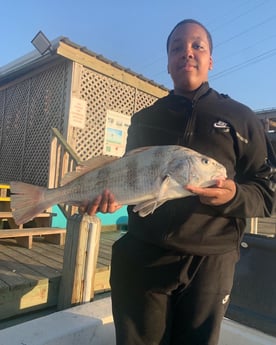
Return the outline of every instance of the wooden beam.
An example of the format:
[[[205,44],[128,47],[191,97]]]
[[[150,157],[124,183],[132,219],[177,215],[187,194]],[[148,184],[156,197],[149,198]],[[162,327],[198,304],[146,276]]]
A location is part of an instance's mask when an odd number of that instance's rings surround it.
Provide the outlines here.
[[[168,94],[168,90],[149,81],[143,80],[138,74],[137,76],[123,69],[113,65],[110,63],[101,60],[95,56],[89,55],[88,53],[84,52],[77,48],[71,46],[61,41],[57,50],[57,54],[61,55],[84,66],[89,68],[104,75],[124,83],[154,96],[158,98],[162,97]]]
[[[35,236],[43,236],[48,242],[60,245],[64,245],[65,239],[66,229],[60,228],[43,227],[39,228],[30,228],[14,229],[10,229],[0,230],[0,238],[15,238],[18,244],[26,248],[30,249],[32,248],[33,238]]]

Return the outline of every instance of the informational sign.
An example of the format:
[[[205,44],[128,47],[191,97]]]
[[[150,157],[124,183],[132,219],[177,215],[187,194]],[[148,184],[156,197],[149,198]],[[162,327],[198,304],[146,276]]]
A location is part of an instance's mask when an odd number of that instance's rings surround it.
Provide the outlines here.
[[[130,124],[130,117],[114,111],[107,110],[106,118],[106,122],[103,154],[108,155],[120,157],[125,153],[126,142],[127,138],[127,134],[128,128]]]
[[[70,125],[78,128],[83,129],[85,128],[86,112],[87,106],[87,102],[84,100],[74,97],[71,98],[69,117],[70,121]]]

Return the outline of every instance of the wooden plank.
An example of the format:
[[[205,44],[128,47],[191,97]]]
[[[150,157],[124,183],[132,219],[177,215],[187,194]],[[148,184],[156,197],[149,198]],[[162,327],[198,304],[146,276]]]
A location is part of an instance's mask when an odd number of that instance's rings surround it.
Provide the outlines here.
[[[62,264],[63,262],[64,250],[64,246],[61,246],[43,241],[43,239],[34,237],[34,241],[35,245],[33,249],[31,250],[34,252],[37,250],[43,251],[45,254],[45,255],[49,255],[49,257],[53,258]]]
[[[57,245],[52,244],[50,245],[54,247],[53,248],[50,252],[49,250],[49,246],[46,242],[36,241],[36,245],[32,250],[33,255],[36,255],[35,254],[40,257],[40,262],[44,264],[50,265],[50,267],[54,267],[60,271],[61,273],[64,259],[64,247],[61,247]]]
[[[94,286],[94,291],[98,293],[101,292],[108,290],[110,290],[110,286],[109,282],[110,276],[110,271],[109,269],[106,269],[102,270],[98,270],[95,277]]]
[[[3,260],[3,256],[1,252],[0,255],[0,260],[1,264],[0,269],[0,277],[1,281],[2,281],[9,286],[9,290],[18,289],[19,287],[32,285],[29,279],[27,279],[16,272],[15,272],[13,268],[10,268],[14,266],[8,262]],[[32,281],[33,285],[35,284],[35,281]]]
[[[0,238],[16,238],[18,244],[26,248],[30,249],[32,248],[33,238],[35,236],[42,236],[49,242],[56,244],[63,245],[65,240],[66,229],[60,228],[51,228],[43,227],[41,228],[30,228],[14,229],[10,229],[0,230]]]
[[[168,90],[164,87],[153,84],[146,80],[144,80],[140,77],[132,74],[127,71],[117,67],[111,64],[101,60],[95,56],[95,57],[84,52],[77,48],[70,46],[64,42],[59,42],[59,46],[57,50],[57,54],[61,55],[71,60],[81,64],[92,69],[93,70],[103,74],[138,89],[142,91],[150,94],[159,98],[168,94]]]
[[[28,285],[35,285],[40,281],[45,280],[45,276],[41,275],[41,274],[22,262],[20,262],[13,257],[14,252],[11,250],[7,249],[5,252],[5,256],[3,253],[0,253],[1,266],[7,268],[9,272],[10,271],[19,276],[22,277],[28,281]],[[6,278],[2,279],[3,280]]]
[[[62,262],[56,260],[56,256],[54,254],[54,249],[58,249],[55,245],[44,243],[36,243],[35,247],[31,250],[27,250],[22,247],[15,246],[14,244],[10,246],[18,260],[22,262],[31,266],[35,270],[43,275],[44,277],[51,278],[60,277],[62,270]],[[7,241],[15,241],[13,240],[5,240]]]
[[[12,212],[10,211],[1,211],[0,214],[0,219],[13,218]],[[36,214],[35,218],[48,218],[52,216],[54,214],[50,213],[41,213],[37,215]]]

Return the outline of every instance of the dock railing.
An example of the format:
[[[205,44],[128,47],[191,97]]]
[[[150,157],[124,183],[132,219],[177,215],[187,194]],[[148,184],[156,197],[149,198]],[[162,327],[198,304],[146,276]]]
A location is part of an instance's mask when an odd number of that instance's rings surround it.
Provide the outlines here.
[[[59,187],[62,179],[64,175],[72,171],[76,170],[76,167],[80,164],[81,160],[70,146],[62,135],[57,128],[52,128],[51,149],[50,156],[49,175],[48,188],[54,188]],[[59,206],[66,217],[67,218],[74,214],[76,211],[76,207],[67,205],[59,205]]]

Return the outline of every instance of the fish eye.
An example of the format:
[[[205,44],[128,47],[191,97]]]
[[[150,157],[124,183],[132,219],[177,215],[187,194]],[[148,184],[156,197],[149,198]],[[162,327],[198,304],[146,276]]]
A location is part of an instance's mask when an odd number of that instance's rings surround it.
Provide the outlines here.
[[[203,164],[208,165],[209,163],[209,159],[207,158],[202,158],[201,160]]]

